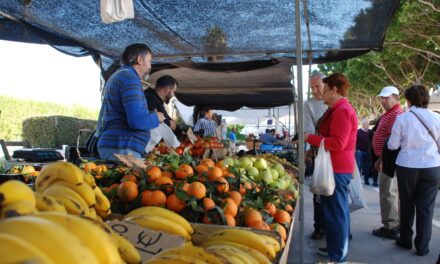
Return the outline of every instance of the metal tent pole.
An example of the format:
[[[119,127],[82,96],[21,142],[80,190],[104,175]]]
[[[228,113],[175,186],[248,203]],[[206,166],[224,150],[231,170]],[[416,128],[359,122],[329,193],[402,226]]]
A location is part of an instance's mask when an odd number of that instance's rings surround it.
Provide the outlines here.
[[[300,235],[299,248],[300,254],[299,263],[304,263],[304,198],[303,194],[304,174],[304,135],[303,112],[303,102],[302,71],[302,55],[301,32],[300,3],[300,0],[295,0],[295,22],[296,44],[296,56],[297,76],[298,98],[298,114],[299,120],[298,125],[299,161],[299,182],[300,204]]]

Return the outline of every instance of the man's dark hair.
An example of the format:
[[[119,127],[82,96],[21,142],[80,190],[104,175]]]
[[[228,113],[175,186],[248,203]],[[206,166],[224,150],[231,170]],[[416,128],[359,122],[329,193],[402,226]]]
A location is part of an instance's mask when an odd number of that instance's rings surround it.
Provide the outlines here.
[[[159,89],[176,85],[177,87],[178,83],[176,80],[176,79],[169,75],[164,75],[157,79],[156,84],[156,89]]]
[[[201,117],[203,117],[212,109],[208,107],[204,107],[200,112],[201,113]]]
[[[422,85],[414,85],[407,89],[406,88],[404,95],[407,100],[411,105],[411,106],[415,106],[421,108],[427,108],[429,103],[430,98],[428,90]]]
[[[137,64],[137,58],[140,56],[144,56],[149,53],[149,54],[153,54],[150,48],[145,44],[140,43],[136,43],[130,45],[126,47],[122,55],[121,59],[121,63],[124,65],[133,65]]]

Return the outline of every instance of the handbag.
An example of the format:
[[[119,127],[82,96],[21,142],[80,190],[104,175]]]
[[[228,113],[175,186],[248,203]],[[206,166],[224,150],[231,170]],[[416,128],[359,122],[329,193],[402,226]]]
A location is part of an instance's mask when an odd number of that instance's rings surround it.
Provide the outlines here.
[[[319,148],[317,156],[315,160],[315,166],[312,177],[311,182],[310,191],[318,195],[330,196],[334,193],[335,185],[334,174],[330,154],[330,152],[325,150],[324,145],[324,140],[322,140]]]
[[[348,186],[349,194],[349,205],[350,213],[360,209],[365,208],[367,207],[363,194],[363,189],[362,182],[359,170],[355,160],[354,172],[353,173],[353,178]]]

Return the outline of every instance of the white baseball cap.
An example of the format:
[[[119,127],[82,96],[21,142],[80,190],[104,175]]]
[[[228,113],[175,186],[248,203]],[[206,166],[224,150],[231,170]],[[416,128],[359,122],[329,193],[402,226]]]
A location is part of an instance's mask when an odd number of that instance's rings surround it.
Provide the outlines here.
[[[393,86],[387,86],[383,88],[381,92],[378,96],[381,97],[387,97],[393,94],[398,95],[399,95],[399,92],[397,88]]]

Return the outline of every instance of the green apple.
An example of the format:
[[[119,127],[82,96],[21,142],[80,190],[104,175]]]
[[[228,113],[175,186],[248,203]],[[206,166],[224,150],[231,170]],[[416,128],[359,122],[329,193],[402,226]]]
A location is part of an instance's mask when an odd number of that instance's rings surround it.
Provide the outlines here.
[[[233,159],[234,165],[232,166],[236,167],[239,167],[239,160],[235,158]]]
[[[239,159],[239,167],[242,168],[247,169],[251,167],[252,167],[252,161],[247,157],[243,157]]]
[[[223,164],[225,167],[229,167],[234,166],[234,160],[230,157],[228,157],[223,160]]]
[[[278,163],[275,163],[273,166],[274,169],[278,171],[279,175],[283,175],[285,174],[285,170],[282,164]]]
[[[251,168],[247,169],[247,175],[251,177],[257,177],[259,174],[259,170],[255,167],[249,167]]]
[[[253,162],[255,162],[257,159],[255,157],[252,156],[248,158]]]
[[[274,181],[273,180],[272,174],[270,169],[265,169],[261,171],[260,170],[260,175],[259,175],[260,177],[265,183],[270,184]]]
[[[263,158],[259,158],[254,162],[253,166],[260,170],[267,169],[268,167],[267,161]]]
[[[270,169],[272,174],[273,180],[277,180],[279,178],[279,174],[278,171],[272,168]]]

